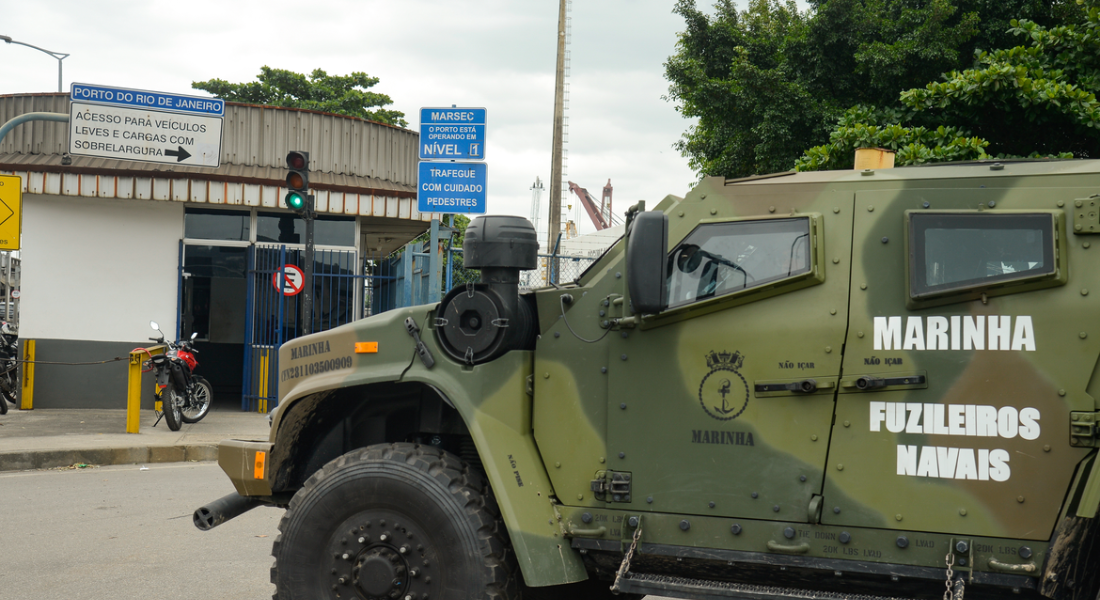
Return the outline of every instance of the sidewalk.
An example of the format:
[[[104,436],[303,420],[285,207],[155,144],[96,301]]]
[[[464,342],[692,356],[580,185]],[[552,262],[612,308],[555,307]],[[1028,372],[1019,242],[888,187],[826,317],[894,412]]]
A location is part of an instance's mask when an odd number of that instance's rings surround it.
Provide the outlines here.
[[[120,409],[41,409],[23,411],[12,408],[6,415],[0,415],[0,471],[61,467],[77,464],[101,465],[216,460],[218,442],[226,438],[266,440],[269,432],[266,415],[215,406],[201,422],[193,424],[184,424],[178,432],[171,431],[163,419],[154,429],[155,415],[151,410],[141,410],[139,434],[125,433],[126,410]]]

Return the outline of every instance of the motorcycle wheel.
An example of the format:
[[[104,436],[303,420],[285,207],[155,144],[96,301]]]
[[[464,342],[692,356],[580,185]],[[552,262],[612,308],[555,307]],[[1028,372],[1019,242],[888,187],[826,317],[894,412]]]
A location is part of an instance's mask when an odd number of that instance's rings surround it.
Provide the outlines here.
[[[182,421],[186,423],[195,423],[204,418],[209,411],[212,400],[212,388],[208,381],[203,378],[198,376],[194,376],[193,387],[193,391],[189,398],[187,398],[181,412]]]
[[[175,431],[181,430],[182,422],[182,415],[181,406],[185,399],[180,391],[177,391],[173,382],[169,381],[161,394],[164,418],[170,430]]]

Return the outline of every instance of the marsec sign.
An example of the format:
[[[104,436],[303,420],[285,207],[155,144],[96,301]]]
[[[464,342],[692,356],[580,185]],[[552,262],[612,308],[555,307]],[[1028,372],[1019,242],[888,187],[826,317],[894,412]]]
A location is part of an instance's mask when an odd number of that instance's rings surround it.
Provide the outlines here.
[[[74,83],[71,90],[69,154],[189,166],[219,167],[220,162],[224,100]]]

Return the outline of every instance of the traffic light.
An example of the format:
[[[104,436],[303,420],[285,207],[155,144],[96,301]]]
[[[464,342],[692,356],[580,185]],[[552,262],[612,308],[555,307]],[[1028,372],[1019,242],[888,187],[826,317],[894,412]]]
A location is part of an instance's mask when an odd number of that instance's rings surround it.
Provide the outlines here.
[[[308,210],[307,200],[309,181],[309,153],[302,151],[289,151],[286,157],[288,172],[286,179],[286,186],[288,191],[284,199],[284,203],[286,207],[300,214]]]

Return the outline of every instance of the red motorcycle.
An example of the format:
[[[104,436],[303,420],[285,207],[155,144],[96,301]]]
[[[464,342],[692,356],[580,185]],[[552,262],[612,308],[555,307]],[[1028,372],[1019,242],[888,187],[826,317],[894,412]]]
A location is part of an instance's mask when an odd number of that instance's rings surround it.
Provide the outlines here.
[[[164,354],[152,356],[148,362],[151,368],[156,371],[156,398],[162,405],[162,412],[154,426],[163,417],[172,431],[178,431],[184,423],[196,423],[208,414],[212,400],[212,388],[204,378],[193,373],[198,364],[195,356],[198,352],[193,346],[193,341],[197,336],[197,332],[192,334],[190,340],[167,343],[168,348]],[[164,335],[155,321],[151,321],[150,326],[160,334],[160,338],[148,338],[158,343],[165,343]]]

